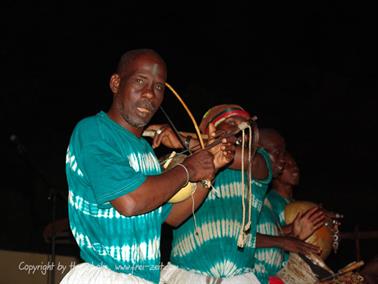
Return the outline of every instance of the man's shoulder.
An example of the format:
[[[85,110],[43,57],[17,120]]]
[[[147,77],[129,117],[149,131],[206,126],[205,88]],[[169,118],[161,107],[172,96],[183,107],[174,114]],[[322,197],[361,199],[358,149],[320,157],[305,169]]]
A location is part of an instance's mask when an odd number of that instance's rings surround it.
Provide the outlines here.
[[[101,133],[102,132],[107,131],[107,129],[111,129],[111,127],[109,127],[109,123],[105,117],[105,113],[101,112],[97,113],[97,114],[85,117],[80,120],[79,121],[76,125],[73,131],[75,133],[79,133],[82,135],[90,135],[95,133],[97,135]]]
[[[276,211],[280,211],[285,207],[288,202],[287,199],[277,192],[277,191],[273,189],[272,188],[267,196],[267,197],[273,206],[274,210]]]
[[[279,200],[280,202],[280,197],[279,195],[274,188],[271,188],[267,194],[267,199],[268,199],[270,203],[276,204]]]
[[[72,132],[70,143],[73,144],[79,143],[79,145],[83,145],[97,141],[101,140],[104,135],[104,129],[103,124],[100,119],[98,115],[94,115],[85,117],[78,121],[74,128]]]
[[[85,117],[78,121],[75,127],[75,129],[78,129],[83,130],[87,128],[88,127],[92,127],[97,124],[99,119],[99,115],[97,114],[95,115],[93,115]]]

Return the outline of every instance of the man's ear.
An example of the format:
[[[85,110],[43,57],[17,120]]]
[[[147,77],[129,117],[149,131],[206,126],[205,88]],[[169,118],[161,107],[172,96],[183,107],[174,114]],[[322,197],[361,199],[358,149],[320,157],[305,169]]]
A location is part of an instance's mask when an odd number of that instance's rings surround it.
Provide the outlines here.
[[[120,82],[120,76],[117,74],[113,74],[110,79],[109,85],[112,92],[114,94],[118,93]]]

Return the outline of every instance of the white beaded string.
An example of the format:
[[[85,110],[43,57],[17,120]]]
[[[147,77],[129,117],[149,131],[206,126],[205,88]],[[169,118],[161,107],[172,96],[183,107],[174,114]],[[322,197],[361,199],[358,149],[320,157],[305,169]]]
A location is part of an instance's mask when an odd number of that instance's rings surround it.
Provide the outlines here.
[[[248,208],[249,206],[248,213],[248,221],[245,227],[245,231],[247,231],[249,230],[251,226],[252,212],[252,129],[249,125],[248,127],[249,131],[249,136],[248,155],[248,201],[249,203]]]
[[[244,190],[244,186],[245,188],[244,181],[244,154],[245,136],[245,132],[243,128],[242,133],[242,137],[241,156],[241,181],[242,185],[241,185],[242,211],[242,221],[237,242],[237,246],[241,248],[243,248],[245,244],[245,234],[244,230],[245,220],[245,209]]]

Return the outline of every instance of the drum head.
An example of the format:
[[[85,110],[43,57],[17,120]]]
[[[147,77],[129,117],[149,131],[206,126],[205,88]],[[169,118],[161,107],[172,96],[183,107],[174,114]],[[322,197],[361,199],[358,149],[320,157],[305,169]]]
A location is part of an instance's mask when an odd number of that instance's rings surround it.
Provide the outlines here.
[[[324,261],[328,257],[332,249],[333,233],[331,229],[324,225],[312,234],[306,241],[307,242],[317,246],[321,248],[322,252],[321,253],[321,257]],[[312,202],[306,201],[295,201],[288,204],[285,208],[285,222],[288,224],[292,223],[299,212],[303,213],[309,209],[318,206],[318,205]]]

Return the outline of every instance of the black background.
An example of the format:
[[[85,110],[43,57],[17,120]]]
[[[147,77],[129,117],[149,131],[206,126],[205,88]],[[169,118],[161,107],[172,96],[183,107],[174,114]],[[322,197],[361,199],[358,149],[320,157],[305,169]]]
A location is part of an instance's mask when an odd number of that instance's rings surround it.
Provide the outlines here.
[[[2,201],[2,217],[1,244],[3,249],[10,249],[48,252],[49,246],[43,241],[42,230],[51,218],[51,205],[47,198],[52,189],[57,191],[57,218],[66,218],[65,153],[71,131],[79,119],[109,108],[111,99],[108,81],[122,53],[133,48],[153,48],[161,54],[168,64],[168,81],[181,95],[199,121],[206,110],[215,104],[228,103],[240,104],[258,117],[259,127],[274,127],[285,137],[288,149],[298,162],[301,172],[301,182],[295,193],[296,198],[320,202],[327,208],[345,215],[341,228],[343,232],[352,231],[358,226],[360,230],[377,230],[378,197],[376,178],[377,158],[376,123],[377,95],[376,58],[376,4],[355,3],[351,4],[287,4],[264,4],[218,3],[205,9],[202,5],[179,3],[170,5],[144,3],[136,4],[110,2],[106,4],[42,1],[3,1],[0,9],[1,39],[0,51],[1,69],[1,155],[3,161],[1,185]],[[189,119],[175,97],[167,91],[163,105],[180,130],[194,131]],[[329,261],[336,268],[356,259],[353,240],[342,240],[338,255],[332,255]],[[362,259],[367,260],[378,253],[377,239],[361,241]],[[59,246],[59,252],[65,254],[75,253],[75,246]],[[163,250],[169,245],[169,230],[163,234]],[[153,122],[165,122],[164,118],[158,113]],[[9,140],[16,135],[18,144]]]

